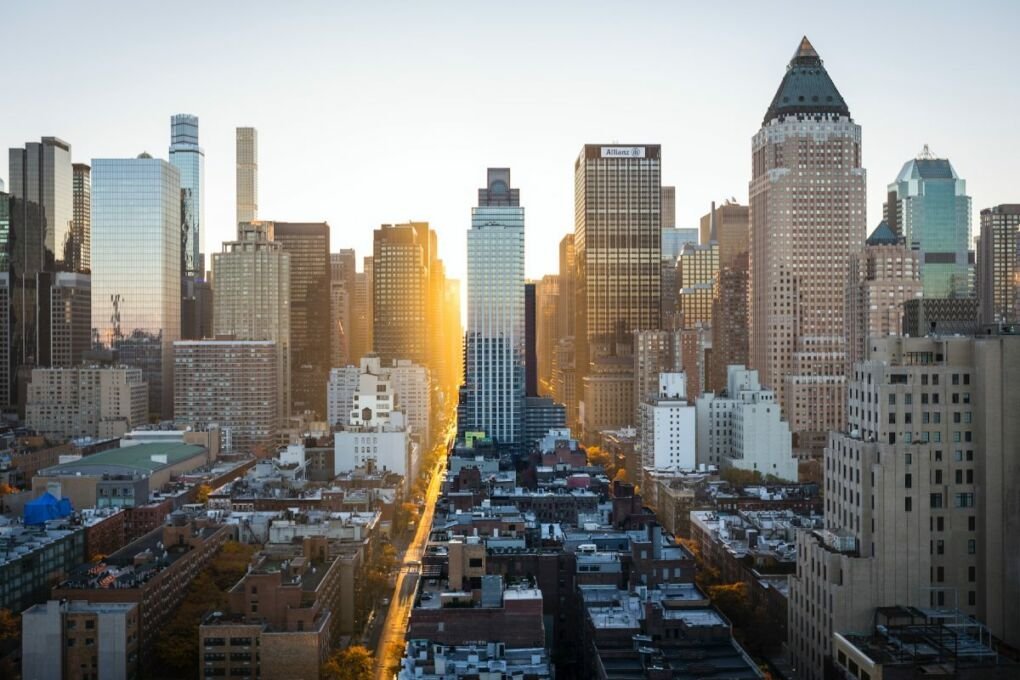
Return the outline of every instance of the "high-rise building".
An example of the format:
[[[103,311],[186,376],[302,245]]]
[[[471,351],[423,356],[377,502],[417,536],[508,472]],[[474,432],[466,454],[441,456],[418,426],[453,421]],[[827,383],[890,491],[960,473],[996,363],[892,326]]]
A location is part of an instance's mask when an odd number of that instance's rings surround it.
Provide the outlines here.
[[[1020,321],[1020,204],[1003,204],[981,210],[980,236],[978,241],[977,274],[978,280],[977,291],[979,300],[980,320],[982,324],[1013,323]]]
[[[431,445],[432,427],[431,377],[429,368],[414,363],[408,360],[397,360],[390,367],[382,369],[388,371],[395,398],[395,406],[406,414],[412,437],[418,443],[422,450],[427,450]]]
[[[583,406],[578,409],[582,411],[583,438],[585,442],[592,443],[597,442],[601,432],[626,427],[634,426],[635,402],[635,387],[633,357],[629,355],[622,356],[595,356],[589,367],[589,373],[583,377],[581,383],[583,395]]]
[[[566,407],[567,424],[572,428],[580,429],[578,402],[582,389],[577,377],[574,333],[577,309],[575,239],[574,233],[568,233],[559,242],[559,286],[560,286],[557,339],[552,348],[552,397]]]
[[[50,365],[54,367],[69,367],[80,363],[84,352],[90,349],[92,320],[91,315],[91,277],[87,274],[68,272],[57,272],[54,276],[50,292],[50,322],[51,356]]]
[[[712,241],[706,244],[685,244],[676,263],[678,292],[677,311],[678,328],[712,327],[712,300],[713,284],[718,274],[719,260],[719,250],[716,242]]]
[[[539,393],[546,395],[551,394],[552,374],[552,361],[554,349],[558,340],[560,296],[560,280],[557,274],[544,276],[536,285],[536,333],[537,379]]]
[[[22,614],[22,675],[27,678],[69,679],[90,676],[101,678],[132,678],[138,676],[140,661],[139,657],[140,607],[136,602],[115,602],[93,603],[77,600],[51,600],[31,607]]]
[[[169,150],[169,162],[179,170],[181,187],[181,218],[182,276],[204,279],[203,255],[205,251],[203,240],[204,216],[204,151],[199,144],[199,120],[197,116],[186,114],[176,114],[171,117],[171,144]]]
[[[0,408],[8,408],[14,403],[12,395],[13,379],[11,356],[11,298],[10,275],[8,271],[0,270]],[[5,199],[0,193],[0,212]]]
[[[798,47],[752,144],[752,179],[750,183],[750,236],[749,240],[750,298],[749,324],[751,368],[758,370],[762,384],[774,390],[793,431],[814,446],[825,432],[844,423],[846,328],[843,309],[852,253],[861,247],[865,237],[866,178],[861,159],[861,128],[851,118],[849,108],[829,76],[817,52],[805,36]]]
[[[65,253],[65,261],[68,265],[67,269],[74,272],[87,273],[91,272],[91,169],[89,165],[82,163],[73,163],[72,168],[72,212],[71,247]]]
[[[214,336],[254,341],[270,341],[275,342],[278,362],[276,383],[279,390],[280,417],[287,420],[292,414],[290,385],[291,363],[291,255],[274,239],[275,225],[270,222],[239,223],[237,241],[223,243],[223,251],[212,256],[212,268],[216,302],[213,322]]]
[[[897,178],[888,188],[888,199],[884,206],[884,218],[894,232],[905,237],[908,246],[920,251],[924,297],[966,297],[971,295],[969,257],[971,222],[971,198],[966,195],[966,181],[959,178],[948,159],[935,157],[926,146],[918,157],[905,163]]]
[[[352,294],[348,297],[350,309],[349,313],[350,321],[350,327],[347,331],[349,362],[353,364],[359,362],[361,357],[371,352],[371,338],[372,324],[370,307],[368,275],[363,271],[355,274]]]
[[[488,168],[486,187],[478,190],[478,206],[472,209],[472,225],[467,235],[468,309],[465,354],[465,379],[458,408],[458,433],[482,431],[502,445],[515,446],[522,443],[524,436],[524,399],[526,395],[526,315],[524,268],[525,253],[524,208],[520,206],[519,190],[511,187],[510,168]]]
[[[852,256],[851,280],[848,287],[845,311],[848,337],[848,369],[863,359],[865,346],[869,338],[901,335],[905,302],[922,297],[921,270],[917,251],[908,246],[904,237],[898,235],[883,221],[866,240],[864,248]]]
[[[692,228],[663,228],[661,234],[661,258],[675,263],[685,245],[699,243],[699,233],[698,229]],[[701,241],[706,244],[709,241]]]
[[[331,368],[355,363],[361,358],[352,356],[354,336],[352,315],[355,311],[356,299],[356,255],[354,249],[344,249],[337,253],[330,253],[331,277],[330,286],[331,296],[330,345],[330,359],[329,364]]]
[[[427,224],[421,222],[395,225],[383,225],[374,232],[373,256],[371,266],[371,275],[374,350],[385,365],[396,359],[405,358],[417,363],[424,363],[428,355],[427,339],[428,263]],[[370,268],[366,259],[366,274]],[[424,224],[424,230],[416,227]]]
[[[660,374],[680,372],[681,362],[680,333],[669,330],[635,331],[634,346],[634,399],[636,406],[633,423],[636,427],[640,423],[642,404],[657,395],[660,384]]]
[[[747,365],[749,360],[748,315],[748,283],[749,207],[728,201],[720,206],[712,205],[711,212],[701,218],[702,242],[716,242],[718,250],[718,273],[713,282],[712,297],[712,364],[706,388],[717,393],[726,389],[728,380],[727,369],[728,365]]]
[[[589,362],[598,356],[626,353],[634,331],[660,328],[661,184],[660,145],[590,145],[584,146],[575,163],[575,221],[576,293],[577,297],[575,350],[577,370],[582,378],[588,372]]]
[[[64,256],[78,253],[72,234],[73,212],[73,179],[70,145],[56,137],[43,137],[40,142],[28,142],[24,148],[9,149],[10,212],[6,241],[10,279],[10,316],[9,369],[13,382],[10,400],[23,411],[26,386],[32,367],[50,365],[50,288],[55,270],[69,268]]]
[[[641,443],[641,471],[652,469],[674,469],[691,470],[695,468],[696,448],[696,413],[694,404],[687,401],[685,375],[681,372],[662,372],[660,376],[655,394],[643,400],[640,407],[641,419],[639,424]]]
[[[674,229],[676,226],[676,190],[675,186],[661,186],[661,226],[663,230]]]
[[[267,454],[275,450],[280,417],[279,389],[277,383],[278,349],[274,341],[222,340],[175,341],[174,405],[175,421],[179,426],[201,431],[215,425],[219,427],[222,451],[254,452],[258,449]]]
[[[464,378],[463,372],[464,366],[464,333],[461,321],[461,282],[457,279],[445,279],[445,297],[444,302],[446,311],[445,320],[447,327],[448,340],[444,344],[447,354],[447,359],[443,375],[440,376],[445,392],[449,393],[449,387],[462,385]]]
[[[761,387],[757,371],[747,369],[743,366],[732,365],[727,367],[728,381],[725,396],[709,392],[696,400],[697,428],[697,463],[757,472],[764,476],[771,476],[792,482],[798,481],[798,463],[792,452],[792,437],[788,423],[783,420],[773,391]]]
[[[538,368],[537,345],[537,284],[533,282],[526,282],[524,290],[525,330],[525,396],[530,397],[538,397]]]
[[[258,137],[257,130],[252,127],[237,127],[236,132],[236,221],[240,223],[258,220]]]
[[[291,383],[292,407],[298,414],[307,410],[315,412],[321,418],[325,417],[325,390],[328,379],[329,367],[331,302],[330,295],[331,266],[329,255],[330,228],[327,223],[293,223],[275,222],[274,238],[290,256],[291,282],[290,286],[291,302]]]
[[[826,499],[823,530],[797,532],[798,570],[790,579],[788,627],[792,662],[801,678],[822,678],[838,634],[871,629],[877,607],[907,606],[938,610],[940,618],[971,617],[988,627],[984,633],[1015,647],[1020,641],[1020,582],[1017,561],[1003,557],[1020,551],[1020,512],[1013,498],[1020,462],[1013,453],[1020,447],[1020,423],[1015,416],[1020,390],[1020,336],[1003,334],[969,337],[885,338],[869,340],[864,361],[855,365],[849,389],[848,425],[830,433],[824,456]]]
[[[118,437],[146,423],[148,412],[148,389],[140,369],[121,366],[81,365],[67,368],[33,368],[31,382],[28,387],[26,406],[26,424],[39,434],[58,442],[71,438],[103,438]]]
[[[167,419],[173,416],[173,342],[179,339],[181,315],[180,236],[180,173],[172,164],[144,153],[133,159],[94,159],[92,165],[92,322],[94,344],[119,351],[122,363],[142,369],[150,390],[149,407],[153,413]]]

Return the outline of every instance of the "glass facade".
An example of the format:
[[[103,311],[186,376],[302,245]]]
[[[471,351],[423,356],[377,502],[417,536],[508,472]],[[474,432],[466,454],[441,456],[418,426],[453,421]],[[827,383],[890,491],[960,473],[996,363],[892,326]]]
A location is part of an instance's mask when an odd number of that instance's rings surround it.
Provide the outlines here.
[[[934,157],[926,150],[917,158],[906,163],[895,181],[889,185],[889,201],[885,206],[886,220],[895,231],[906,238],[908,245],[920,251],[922,280],[925,298],[966,297],[971,295],[970,268],[968,258],[971,227],[971,198],[966,195],[966,182],[958,177],[949,160]]]
[[[525,353],[524,208],[520,206],[518,189],[510,189],[510,170],[505,168],[489,168],[487,188],[479,190],[479,206],[472,209],[472,227],[467,236],[467,318],[465,382],[461,395],[458,431],[482,431],[502,444],[515,445],[524,439]]]
[[[181,195],[179,170],[168,162],[143,154],[135,159],[94,159],[92,166],[92,321],[93,343],[100,347],[119,350],[122,363],[143,369],[150,391],[150,410],[164,418],[172,418],[173,370],[172,343],[180,338],[181,264]]]
[[[184,275],[204,279],[204,274],[201,254],[205,252],[202,229],[204,214],[203,194],[204,190],[204,150],[199,145],[199,121],[197,116],[186,114],[178,114],[171,117],[171,145],[169,151],[169,161],[179,170],[181,189],[181,219],[182,271]]]
[[[73,168],[73,205],[72,244],[65,256],[65,262],[70,266],[66,268],[73,272],[86,273],[90,272],[91,266],[91,168],[88,164],[74,163]]]

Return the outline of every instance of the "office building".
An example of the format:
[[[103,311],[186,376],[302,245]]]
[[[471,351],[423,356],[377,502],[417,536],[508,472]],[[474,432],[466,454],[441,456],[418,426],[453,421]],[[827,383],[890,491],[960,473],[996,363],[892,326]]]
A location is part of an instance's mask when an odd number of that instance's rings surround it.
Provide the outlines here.
[[[203,258],[206,251],[204,247],[204,151],[199,144],[199,120],[197,116],[186,114],[176,114],[171,117],[171,144],[169,150],[169,162],[179,170],[180,179],[182,268],[182,277],[204,279],[205,275]]]
[[[327,223],[293,223],[275,222],[274,227],[274,240],[282,245],[283,251],[290,254],[291,401],[294,412],[312,411],[321,418],[325,416],[325,387],[328,379],[330,340],[329,328],[331,312],[330,293],[331,266],[329,255],[330,228]]]
[[[73,163],[72,168],[72,222],[71,237],[68,242],[70,247],[65,250],[65,262],[69,271],[83,273],[88,273],[91,269],[91,169],[89,165],[82,163]]]
[[[634,360],[630,354],[625,356],[598,356],[591,362],[588,373],[582,380],[583,396],[582,419],[584,442],[595,442],[601,431],[618,429],[634,425],[635,399]]]
[[[22,677],[27,678],[45,678],[55,680],[83,680],[87,678],[137,678],[139,662],[139,624],[138,605],[134,603],[91,603],[79,600],[65,601],[50,600],[31,607],[21,614],[22,634]]]
[[[642,470],[671,468],[689,470],[696,468],[695,406],[687,400],[685,375],[681,373],[660,373],[657,394],[643,401],[641,407],[641,420],[639,424],[641,447],[640,451]]]
[[[426,318],[428,314],[428,226],[423,222],[395,225],[383,225],[374,232],[374,242],[371,275],[374,350],[385,364],[400,357],[423,364],[428,355]]]
[[[275,226],[273,222],[239,223],[237,241],[224,243],[222,252],[213,255],[212,264],[215,303],[212,328],[216,337],[232,337],[238,340],[271,341],[276,344],[278,361],[277,378],[281,419],[288,419],[293,413],[291,406],[291,255],[283,249],[282,245],[274,241]]]
[[[257,130],[252,127],[237,127],[235,133],[235,151],[236,167],[235,171],[236,187],[236,223],[252,222],[258,220],[258,137]]]
[[[901,334],[905,302],[923,297],[919,251],[909,248],[904,237],[898,235],[883,221],[868,237],[862,250],[852,255],[851,276],[845,304],[848,338],[848,370],[856,363],[862,360],[868,338]]]
[[[354,395],[358,387],[361,371],[360,366],[345,366],[337,368],[332,368],[327,386],[327,422],[332,427],[342,427],[349,424],[350,414],[353,407]]]
[[[1015,417],[1020,376],[1020,335],[985,335],[973,337],[882,338],[869,341],[864,360],[855,366],[849,391],[848,425],[830,434],[825,453],[825,530],[797,533],[798,570],[790,580],[789,648],[800,677],[821,679],[825,665],[833,660],[836,635],[871,630],[878,610],[899,605],[935,610],[940,617],[973,617],[995,637],[1015,647],[1020,637],[1020,581],[1017,561],[1002,558],[1020,551],[1020,512],[1010,499],[1020,470],[1014,452],[1020,444],[1020,425]]]
[[[1002,204],[981,210],[980,234],[977,251],[977,293],[979,302],[981,324],[1005,323],[1010,324],[1020,322],[1020,204]]]
[[[788,422],[783,420],[773,391],[762,388],[756,371],[732,365],[728,369],[728,383],[725,396],[709,392],[696,400],[697,429],[697,463],[758,472],[765,477],[770,476],[792,482],[798,481],[798,464],[792,453],[792,438]]]
[[[12,390],[14,382],[11,360],[12,355],[11,348],[12,341],[11,332],[11,296],[10,275],[9,271],[0,271],[0,408],[6,409],[14,403],[12,396]],[[0,207],[4,202],[4,196],[0,194]]]
[[[10,148],[9,153],[9,221],[4,236],[9,274],[10,300],[9,370],[12,381],[10,399],[23,413],[25,388],[32,367],[49,365],[51,347],[49,317],[50,288],[54,271],[66,269],[65,246],[74,246],[71,229],[73,221],[73,179],[70,145],[56,137],[43,137],[40,142],[27,142],[24,148]]]
[[[552,376],[552,361],[554,349],[559,338],[559,307],[561,303],[559,275],[544,275],[536,284],[536,332],[535,353],[537,358],[536,377],[539,394],[551,394]]]
[[[177,167],[144,153],[133,159],[93,159],[92,168],[92,322],[95,342],[103,347],[118,350],[123,363],[143,369],[150,390],[149,405],[151,412],[165,419],[171,418],[173,410],[173,342],[180,338],[181,292],[180,178]]]
[[[433,418],[431,397],[432,393],[430,388],[432,381],[430,369],[407,360],[396,360],[388,368],[378,367],[378,373],[388,372],[389,378],[395,397],[395,405],[405,413],[412,437],[424,450],[431,446],[432,434],[431,422]],[[367,365],[363,359],[362,366],[372,365],[370,360]]]
[[[719,256],[717,243],[710,242],[706,244],[685,244],[676,263],[678,294],[677,310],[678,328],[684,329],[688,328],[707,327],[712,326],[712,299],[713,283],[718,273]]]
[[[79,364],[82,360],[82,355],[91,348],[91,278],[89,274],[66,272],[58,272],[54,274],[50,291],[50,328],[51,354],[50,365],[54,367],[69,367]]]
[[[661,186],[661,226],[663,230],[672,229],[676,227],[676,186]]]
[[[360,349],[356,346],[354,319],[358,302],[357,289],[356,255],[354,249],[344,249],[337,253],[330,253],[331,282],[330,363],[331,368],[357,363],[361,356],[354,356],[353,350]]]
[[[361,358],[372,351],[372,324],[370,304],[370,286],[368,280],[368,274],[363,271],[355,274],[352,292],[348,297],[349,305],[350,327],[347,331],[349,362],[356,363]]]
[[[524,400],[526,393],[526,296],[524,274],[525,249],[524,208],[520,206],[519,190],[511,187],[510,168],[488,168],[487,186],[478,191],[478,206],[472,209],[472,225],[467,235],[468,309],[465,354],[465,379],[458,408],[458,433],[481,431],[502,445],[513,447],[523,442]],[[534,300],[532,287],[532,312]]]
[[[661,210],[661,166],[659,145],[588,145],[584,146],[575,163],[575,208],[576,308],[575,363],[580,379],[589,372],[589,364],[595,357],[627,353],[621,346],[629,346],[633,331],[660,328]]]
[[[966,193],[966,181],[959,178],[948,159],[935,157],[926,146],[916,158],[905,163],[895,181],[888,186],[888,199],[884,206],[884,218],[893,232],[904,237],[909,247],[920,251],[921,269],[924,298],[967,297],[971,295],[969,255],[971,228],[971,199]]]
[[[844,422],[846,334],[843,306],[852,252],[861,247],[865,237],[866,175],[861,163],[861,131],[811,43],[805,37],[798,46],[752,145],[752,179],[750,183],[749,292],[750,367],[759,371],[761,382],[774,390],[793,431],[815,439]]]
[[[267,454],[275,450],[278,428],[281,422],[279,396],[277,381],[278,349],[274,341],[226,340],[199,340],[174,342],[175,362],[174,394],[175,421],[180,427],[203,431],[214,425],[220,428],[222,450],[229,452],[260,452]]]
[[[525,417],[524,444],[529,447],[543,438],[552,430],[561,430],[566,428],[566,413],[565,406],[548,397],[528,396],[525,400]]]
[[[533,282],[526,282],[524,289],[525,333],[525,395],[531,397],[538,397],[538,369],[537,346],[537,284]]]
[[[718,273],[713,281],[711,310],[712,320],[712,365],[705,389],[719,393],[727,387],[727,365],[746,365],[748,361],[748,282],[749,208],[729,200],[717,207],[713,201],[710,212],[701,218],[700,229],[702,243],[716,243],[718,252]]]
[[[61,442],[74,438],[109,438],[118,437],[147,422],[148,406],[148,387],[144,381],[141,369],[118,366],[81,366],[60,368],[37,368],[32,371],[32,380],[28,386],[26,406],[26,425],[52,442]]]

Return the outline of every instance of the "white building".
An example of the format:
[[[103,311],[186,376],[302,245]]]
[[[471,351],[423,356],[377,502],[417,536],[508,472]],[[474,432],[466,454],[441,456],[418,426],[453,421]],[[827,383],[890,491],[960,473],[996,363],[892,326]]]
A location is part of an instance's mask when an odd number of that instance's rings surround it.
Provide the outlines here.
[[[727,397],[716,396],[710,391],[697,401],[697,463],[751,470],[791,481],[798,480],[798,463],[792,452],[792,439],[789,424],[781,418],[781,411],[774,392],[761,387],[757,372],[738,365],[730,365],[727,370]]]
[[[431,446],[431,410],[430,371],[427,367],[416,364],[406,359],[395,360],[390,370],[390,382],[396,398],[396,406],[405,413],[412,437],[422,448]]]
[[[373,426],[386,423],[390,413],[397,409],[404,413],[407,429],[412,438],[422,446],[429,444],[431,410],[429,369],[407,360],[395,360],[391,366],[382,366],[380,356],[370,355],[361,359],[356,383],[350,398],[351,402],[348,408],[348,417],[341,425]],[[344,390],[349,388],[337,381],[337,407],[346,397]],[[351,381],[354,376],[345,374],[343,380]],[[338,422],[331,418],[331,424]]]
[[[686,400],[686,377],[684,373],[660,373],[658,392],[655,397],[645,400],[641,406],[640,446],[642,470],[648,468],[668,468],[691,469],[695,468],[695,408]]]
[[[354,395],[357,390],[362,369],[353,365],[331,369],[327,387],[327,421],[330,426],[345,426],[349,424],[350,413],[353,407]]]
[[[359,467],[371,466],[378,470],[392,471],[404,477],[405,490],[409,490],[412,482],[417,476],[419,469],[419,446],[411,440],[404,426],[404,416],[400,411],[392,413],[389,423],[372,426],[364,426],[352,425],[346,429],[334,433],[334,471],[336,475],[350,472]]]
[[[67,368],[38,368],[32,370],[32,379],[27,388],[26,424],[40,434],[54,440],[81,437],[117,437],[146,422],[148,409],[148,385],[144,382],[142,369],[120,366],[82,366]]]

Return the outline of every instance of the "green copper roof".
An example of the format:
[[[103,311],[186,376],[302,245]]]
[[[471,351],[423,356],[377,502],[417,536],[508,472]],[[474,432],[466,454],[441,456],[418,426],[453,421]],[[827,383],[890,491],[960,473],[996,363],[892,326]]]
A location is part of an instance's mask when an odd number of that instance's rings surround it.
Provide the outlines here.
[[[165,467],[170,466],[204,453],[205,448],[197,445],[174,443],[147,443],[104,451],[84,457],[79,460],[58,465],[47,469],[50,473],[74,474],[76,472],[93,472],[101,468],[125,468],[142,472],[153,472]],[[163,463],[152,459],[153,455],[158,456],[166,455],[167,462]]]
[[[800,43],[788,66],[787,71],[763,120],[763,125],[774,119],[800,115],[808,116],[835,115],[850,117],[849,109],[824,67],[820,57],[806,36]]]

